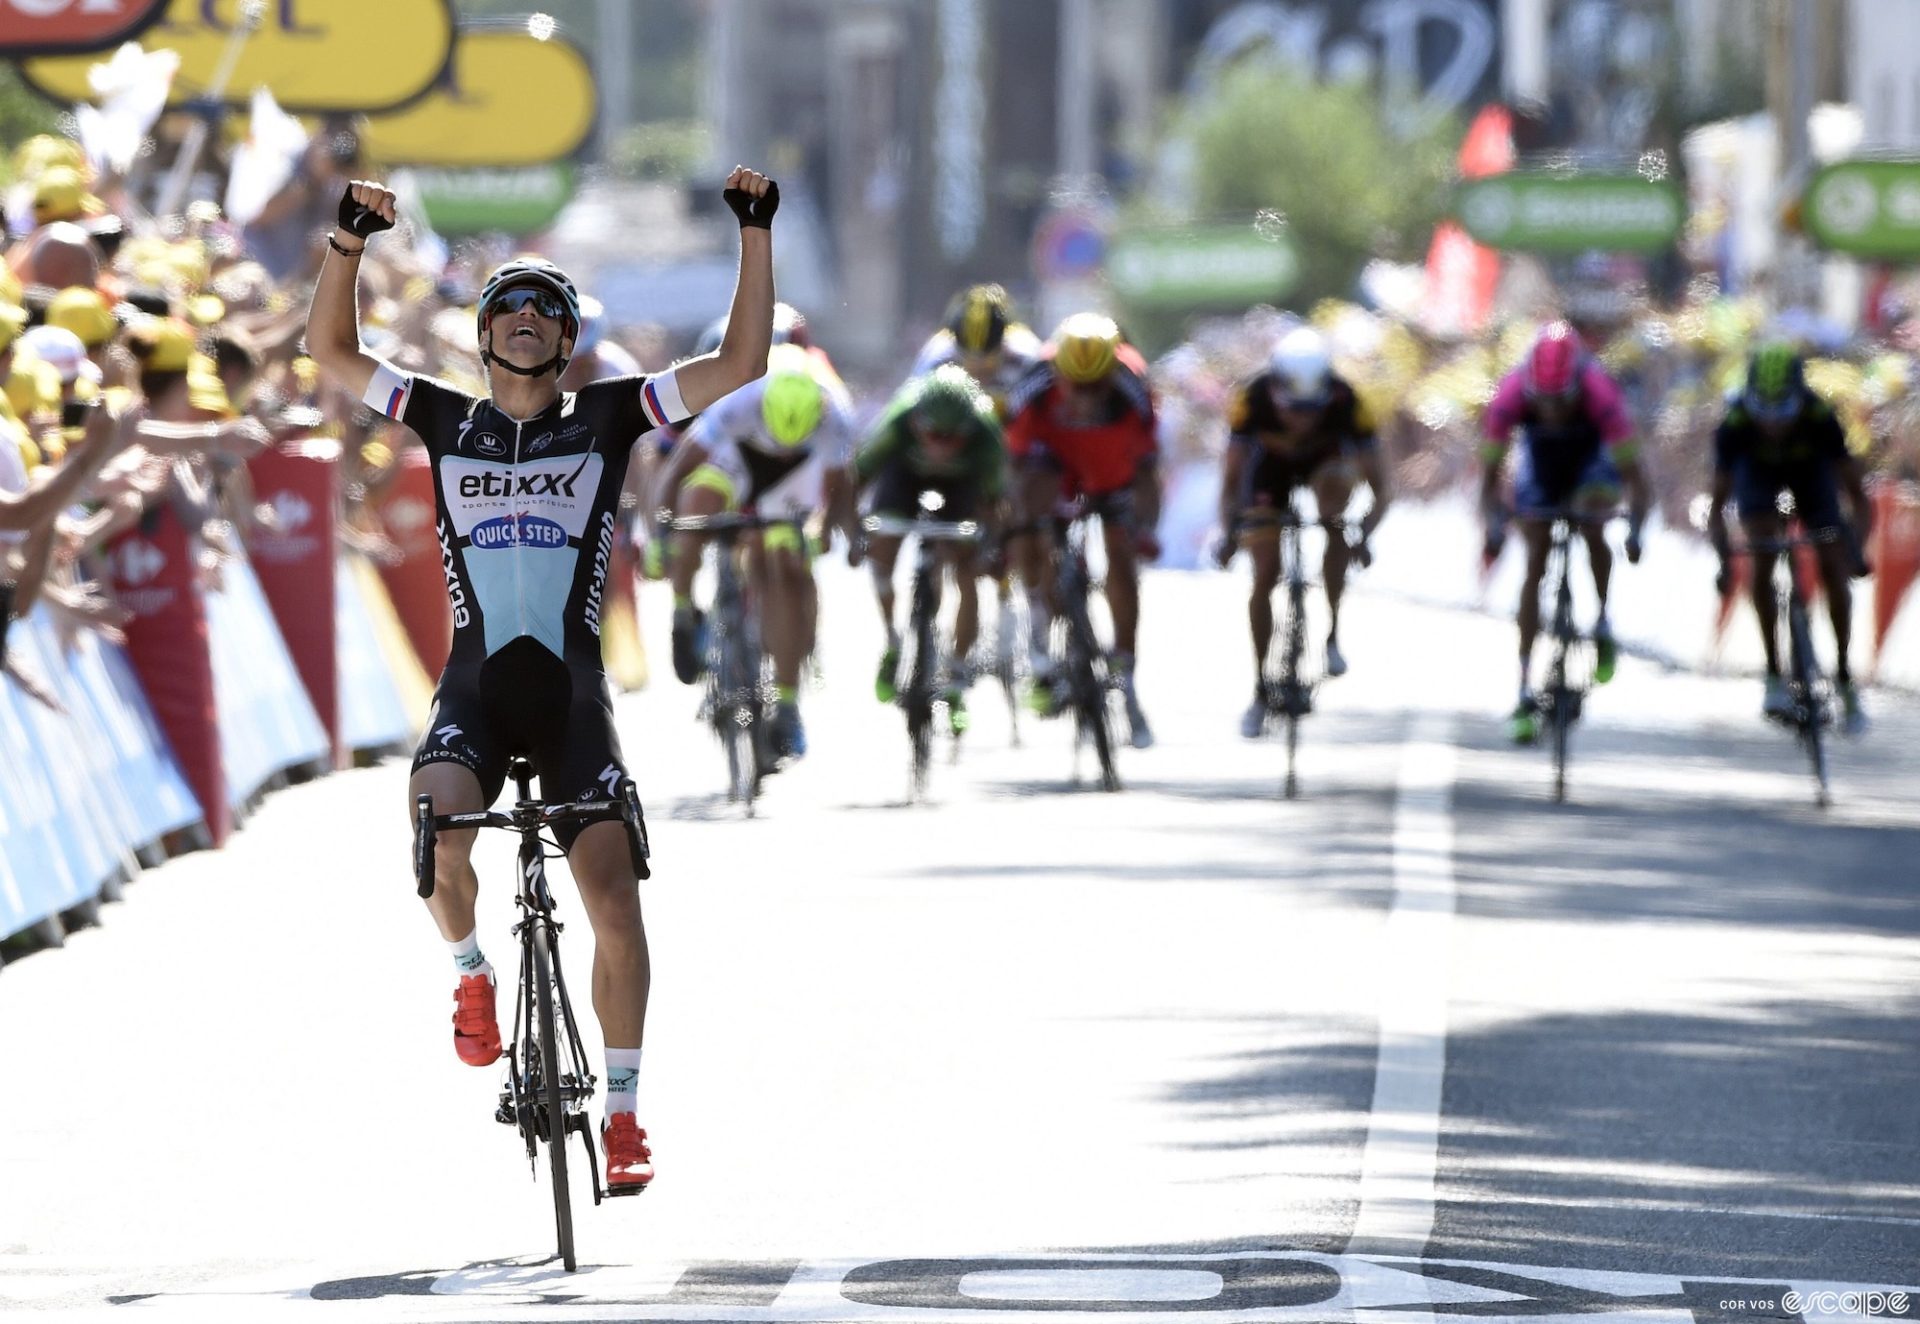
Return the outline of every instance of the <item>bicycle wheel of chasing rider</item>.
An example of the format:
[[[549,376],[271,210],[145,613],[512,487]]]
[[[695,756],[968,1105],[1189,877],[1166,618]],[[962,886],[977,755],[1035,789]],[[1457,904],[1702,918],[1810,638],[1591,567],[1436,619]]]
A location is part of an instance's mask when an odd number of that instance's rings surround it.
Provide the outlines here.
[[[1801,742],[1807,753],[1815,784],[1817,805],[1822,808],[1830,806],[1831,796],[1824,727],[1831,707],[1814,654],[1808,617],[1804,605],[1797,599],[1790,604],[1788,615],[1795,707]]]
[[[926,796],[932,755],[937,661],[931,584],[923,572],[915,577],[912,611],[913,656],[909,673],[909,682],[903,698],[910,744],[910,800],[919,800]]]
[[[1121,789],[1115,758],[1108,684],[1104,672],[1091,645],[1093,637],[1085,607],[1082,603],[1070,628],[1077,637],[1069,646],[1070,681],[1077,728],[1077,739],[1092,745],[1100,774],[1101,789],[1110,793]]]
[[[1311,691],[1307,654],[1307,604],[1304,580],[1296,576],[1289,583],[1287,620],[1279,683],[1280,704],[1284,730],[1285,754],[1284,799],[1297,799],[1299,794],[1297,767],[1298,741],[1300,724],[1308,710]]]
[[[533,934],[534,992],[539,1059],[534,1106],[544,1113],[541,1129],[548,1148],[559,1254],[568,1272],[577,1268],[567,1166],[566,1121],[561,1064],[558,1046],[556,998],[553,976],[552,930],[545,924],[536,922]]]

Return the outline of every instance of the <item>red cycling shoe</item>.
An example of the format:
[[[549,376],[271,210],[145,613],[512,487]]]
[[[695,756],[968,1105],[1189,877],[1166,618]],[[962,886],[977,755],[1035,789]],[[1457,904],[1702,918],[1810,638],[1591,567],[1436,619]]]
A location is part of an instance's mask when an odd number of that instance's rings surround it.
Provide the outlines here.
[[[602,1140],[607,1159],[607,1190],[609,1195],[636,1194],[646,1189],[653,1176],[653,1167],[645,1130],[639,1127],[635,1113],[612,1113],[603,1125]]]
[[[483,973],[461,977],[454,995],[456,1010],[453,1016],[455,1048],[461,1060],[470,1066],[483,1067],[496,1062],[503,1053],[496,1013],[494,985],[490,977]]]

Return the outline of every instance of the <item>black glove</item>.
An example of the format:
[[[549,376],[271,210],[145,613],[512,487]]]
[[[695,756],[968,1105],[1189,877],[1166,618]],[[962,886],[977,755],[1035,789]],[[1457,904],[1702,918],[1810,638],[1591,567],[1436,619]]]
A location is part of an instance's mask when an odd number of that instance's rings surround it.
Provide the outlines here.
[[[729,187],[723,191],[723,200],[736,216],[742,228],[755,228],[770,229],[772,220],[779,204],[779,192],[777,182],[769,180],[765,195],[757,198],[744,189]]]
[[[1351,558],[1357,567],[1365,569],[1372,565],[1373,559],[1369,538],[1365,533],[1356,532],[1349,540],[1349,550]]]
[[[1717,595],[1723,598],[1728,596],[1732,588],[1732,571],[1729,562],[1723,558],[1719,563],[1715,581],[1715,590]]]
[[[1643,549],[1643,544],[1640,525],[1635,524],[1630,526],[1625,541],[1625,554],[1630,564],[1637,565],[1640,561]]]
[[[376,211],[363,205],[354,198],[351,183],[343,192],[339,210],[338,223],[339,228],[365,240],[375,233],[390,230],[394,223]]]

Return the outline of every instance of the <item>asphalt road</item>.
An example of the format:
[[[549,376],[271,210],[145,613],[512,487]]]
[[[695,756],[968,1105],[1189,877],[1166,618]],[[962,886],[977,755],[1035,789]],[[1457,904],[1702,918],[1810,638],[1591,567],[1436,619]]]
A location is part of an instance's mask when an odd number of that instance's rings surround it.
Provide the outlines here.
[[[822,683],[807,698],[813,754],[772,781],[754,822],[724,802],[722,758],[670,676],[620,704],[624,744],[652,814],[657,873],[644,892],[657,976],[640,1096],[660,1175],[644,1198],[577,1210],[583,1273],[552,1264],[550,1197],[492,1114],[496,1074],[462,1067],[448,1047],[450,962],[408,885],[404,766],[395,761],[276,794],[225,851],[184,857],[142,877],[101,926],[0,972],[0,1309],[162,1320],[976,1319],[1211,1314],[1302,1320],[1455,1316],[1835,1319],[1920,1313],[1909,1299],[1816,1294],[1920,1281],[1920,705],[1876,694],[1874,731],[1836,751],[1836,805],[1817,811],[1798,751],[1757,719],[1758,683],[1671,673],[1628,659],[1576,734],[1572,804],[1551,804],[1546,754],[1503,743],[1512,654],[1509,626],[1356,592],[1346,631],[1353,674],[1325,688],[1303,739],[1301,800],[1279,799],[1280,746],[1236,735],[1249,683],[1237,576],[1151,577],[1139,683],[1161,741],[1123,756],[1122,794],[1074,788],[1067,732],[1030,721],[1010,749],[1004,703],[984,687],[961,762],[935,768],[932,805],[905,806],[905,733],[869,691],[878,639],[862,576],[826,573]],[[510,965],[509,844],[483,852],[483,944]],[[566,955],[583,1003],[590,934],[563,886]],[[645,613],[664,668],[659,594]]]

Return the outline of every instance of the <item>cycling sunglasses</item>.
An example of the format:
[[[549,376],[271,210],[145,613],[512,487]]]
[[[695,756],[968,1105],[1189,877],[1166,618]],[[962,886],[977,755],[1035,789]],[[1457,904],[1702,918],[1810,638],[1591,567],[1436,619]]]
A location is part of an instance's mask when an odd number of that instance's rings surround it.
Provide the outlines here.
[[[521,287],[508,290],[496,296],[489,306],[490,316],[502,313],[514,313],[530,306],[537,315],[557,321],[566,315],[566,306],[560,297],[548,290],[532,287]]]

